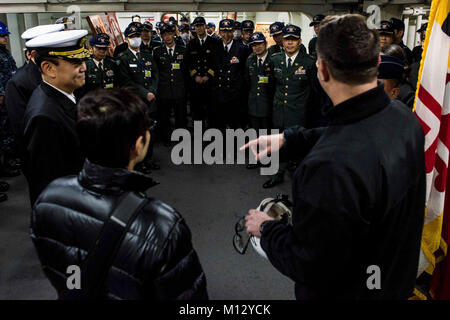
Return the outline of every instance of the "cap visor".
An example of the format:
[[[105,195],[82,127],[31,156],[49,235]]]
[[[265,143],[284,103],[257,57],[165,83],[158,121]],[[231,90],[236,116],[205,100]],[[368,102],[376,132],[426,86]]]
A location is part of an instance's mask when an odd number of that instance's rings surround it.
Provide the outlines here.
[[[270,37],[271,36],[277,35],[282,33],[282,30],[272,33],[270,33]]]
[[[233,28],[231,27],[227,28],[220,28],[219,32],[220,31],[233,31]]]
[[[292,37],[293,38],[300,39],[300,36],[296,35],[288,34],[286,35],[284,35],[283,38],[287,38]]]
[[[250,41],[250,45],[258,43],[262,43],[266,41],[264,40],[256,40],[251,42]]]

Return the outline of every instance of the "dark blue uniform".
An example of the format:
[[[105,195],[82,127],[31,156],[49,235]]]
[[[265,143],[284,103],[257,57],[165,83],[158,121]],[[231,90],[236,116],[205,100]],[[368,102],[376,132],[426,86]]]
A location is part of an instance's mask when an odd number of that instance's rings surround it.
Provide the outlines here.
[[[225,125],[231,128],[236,128],[241,126],[242,115],[247,113],[247,109],[243,110],[242,103],[242,91],[244,86],[246,86],[244,79],[246,61],[248,49],[244,47],[239,41],[233,41],[228,52],[226,52],[222,44],[222,49],[219,55],[220,58],[218,66],[218,70],[214,88],[215,95],[217,103],[215,104],[214,113],[219,118],[216,118],[216,123],[221,129]]]
[[[186,55],[186,65],[189,72],[191,92],[191,107],[193,120],[206,120],[206,118],[211,118],[211,110],[213,101],[211,91],[213,87],[213,82],[217,77],[218,56],[219,52],[218,50],[224,50],[220,46],[220,41],[208,36],[202,46],[198,38],[193,39],[188,43]],[[199,84],[194,80],[198,76],[202,77],[206,76],[209,80],[205,83]]]

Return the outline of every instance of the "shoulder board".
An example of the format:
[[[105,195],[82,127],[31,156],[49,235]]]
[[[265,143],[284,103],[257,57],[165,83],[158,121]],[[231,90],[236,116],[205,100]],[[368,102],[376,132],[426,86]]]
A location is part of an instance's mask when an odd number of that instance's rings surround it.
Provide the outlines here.
[[[248,59],[251,59],[255,57],[256,56],[254,52],[252,52],[248,57]]]
[[[270,56],[274,57],[273,56],[281,55],[283,53],[281,52],[277,52],[275,53],[274,53]]]

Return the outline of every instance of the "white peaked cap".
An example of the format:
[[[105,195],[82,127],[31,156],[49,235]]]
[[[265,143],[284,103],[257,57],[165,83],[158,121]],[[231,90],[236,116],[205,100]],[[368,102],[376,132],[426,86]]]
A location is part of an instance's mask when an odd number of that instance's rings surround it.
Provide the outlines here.
[[[85,30],[70,30],[68,31],[64,31],[54,32],[47,34],[40,35],[26,42],[26,47],[37,48],[46,48],[44,47],[56,48],[69,47],[77,45],[79,39],[87,35],[89,31]]]
[[[22,33],[21,38],[28,41],[29,40],[41,35],[60,31],[64,29],[64,25],[60,24],[51,24],[49,25],[42,25],[34,27],[28,29]]]

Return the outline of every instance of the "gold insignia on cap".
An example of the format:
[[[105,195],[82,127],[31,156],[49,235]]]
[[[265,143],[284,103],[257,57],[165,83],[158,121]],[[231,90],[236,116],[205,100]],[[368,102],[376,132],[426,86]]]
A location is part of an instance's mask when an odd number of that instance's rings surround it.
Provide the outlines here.
[[[91,54],[89,50],[85,48],[85,43],[87,39],[88,38],[84,37],[79,40],[78,45],[81,48],[69,51],[51,51],[47,54],[54,56],[59,56],[64,57],[70,59],[82,59],[89,58]]]

